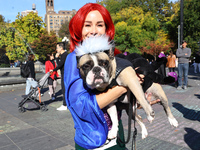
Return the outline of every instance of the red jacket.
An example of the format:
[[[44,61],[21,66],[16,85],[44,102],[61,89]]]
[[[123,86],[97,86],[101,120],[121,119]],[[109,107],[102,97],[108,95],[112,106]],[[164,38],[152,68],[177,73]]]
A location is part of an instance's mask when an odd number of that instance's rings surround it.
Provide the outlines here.
[[[51,70],[52,70],[56,67],[56,63],[55,62],[55,67],[54,66],[51,62],[51,60],[50,62],[49,60],[45,62],[45,71],[46,73],[50,71]],[[54,81],[54,76],[55,74],[58,78],[59,76],[59,75],[57,71],[54,71],[50,76]]]

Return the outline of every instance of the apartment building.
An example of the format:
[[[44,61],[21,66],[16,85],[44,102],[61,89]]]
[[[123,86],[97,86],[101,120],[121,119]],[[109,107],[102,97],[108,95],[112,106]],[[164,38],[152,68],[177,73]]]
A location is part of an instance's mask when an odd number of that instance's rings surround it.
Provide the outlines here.
[[[76,14],[77,11],[75,9],[69,10],[62,10],[58,11],[58,12],[57,14],[54,10],[54,0],[45,0],[46,7],[46,11],[45,18],[46,28],[48,32],[52,31],[56,31],[55,32],[58,37],[58,32],[60,28],[65,21],[70,21],[70,20],[74,14]]]

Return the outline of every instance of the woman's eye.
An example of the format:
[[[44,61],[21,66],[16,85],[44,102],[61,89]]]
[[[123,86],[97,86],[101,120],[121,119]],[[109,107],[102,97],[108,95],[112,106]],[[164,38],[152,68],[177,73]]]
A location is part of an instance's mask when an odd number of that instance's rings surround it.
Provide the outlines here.
[[[92,25],[88,24],[83,25],[86,27],[90,27]]]
[[[103,25],[105,24],[99,24],[96,26],[101,27],[105,26]]]

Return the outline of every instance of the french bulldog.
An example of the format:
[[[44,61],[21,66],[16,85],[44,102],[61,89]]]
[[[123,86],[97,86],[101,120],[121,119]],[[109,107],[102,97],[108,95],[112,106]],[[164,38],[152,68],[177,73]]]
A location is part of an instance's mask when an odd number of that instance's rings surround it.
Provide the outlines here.
[[[162,58],[156,58],[158,59],[152,63],[154,64],[149,64],[149,62],[144,58],[142,56],[135,53],[131,53],[133,54],[126,55],[126,56],[122,54],[119,54],[115,57],[118,57],[129,60],[132,63],[133,67],[138,75],[141,74],[145,76],[143,80],[145,81],[141,83],[141,84],[146,97],[149,97],[148,100],[151,101],[158,100],[159,98],[160,102],[158,102],[162,105],[168,118],[169,123],[173,126],[176,127],[178,126],[178,122],[173,115],[169,107],[168,103],[168,99],[163,89],[162,88],[161,84],[168,84],[176,82],[177,78],[177,74],[174,72],[170,72],[167,77],[164,76],[155,72],[155,71],[162,63]],[[136,114],[135,118],[138,123],[140,126],[141,127],[142,139],[146,138],[148,134],[147,130],[143,122],[142,123],[142,118],[138,115]],[[127,108],[124,108],[128,106],[123,106],[123,110],[124,109],[127,110]],[[150,95],[151,95],[150,98],[149,95]],[[122,106],[122,105],[120,106],[121,108]],[[140,106],[138,105],[137,105],[138,107]]]
[[[76,47],[77,65],[79,69],[81,77],[89,89],[100,92],[104,92],[113,82],[113,81],[119,85],[125,86],[130,90],[125,97],[121,102],[124,103],[130,103],[130,93],[133,93],[135,97],[140,104],[143,108],[146,113],[148,121],[152,122],[154,118],[154,112],[151,106],[145,98],[145,95],[140,84],[137,76],[135,71],[128,61],[119,59],[114,57],[114,49],[115,47],[113,41],[109,42],[109,38],[106,35],[95,37],[90,37],[86,39]],[[115,103],[118,100],[116,100],[110,104],[107,111],[110,116],[112,123],[112,127],[108,134],[108,139],[112,139],[117,136],[118,128],[118,124],[117,111]],[[133,111],[135,106],[133,104]]]

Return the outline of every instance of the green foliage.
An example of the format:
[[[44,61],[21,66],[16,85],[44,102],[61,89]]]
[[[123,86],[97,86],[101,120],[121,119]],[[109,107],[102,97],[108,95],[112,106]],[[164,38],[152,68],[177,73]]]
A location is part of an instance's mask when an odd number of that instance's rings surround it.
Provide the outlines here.
[[[10,64],[6,64],[2,63],[1,65],[0,63],[0,68],[5,68],[10,67]]]
[[[46,57],[46,56],[48,53],[52,53],[56,51],[56,47],[57,39],[56,35],[53,33],[52,32],[49,36],[46,32],[46,34],[42,34],[38,37],[40,38],[36,40],[31,44],[32,46],[33,51],[39,56],[39,60],[43,62],[45,61]]]
[[[69,38],[70,37],[69,28],[69,23],[67,20],[66,22],[62,24],[61,28],[60,28],[58,33],[59,37],[63,39],[65,36]]]
[[[0,47],[5,46],[6,48],[6,54],[9,58],[10,60],[23,59],[24,59],[26,54],[29,53],[30,53],[30,43],[39,38],[40,34],[44,33],[45,29],[44,28],[44,24],[42,18],[37,15],[36,13],[31,12],[26,16],[24,16],[24,17],[19,14],[17,15],[17,19],[12,23],[11,24],[7,23],[5,26],[0,29],[1,34],[0,35]]]
[[[168,0],[101,0],[100,4],[106,7],[111,14],[112,18],[113,18],[116,29],[117,36],[115,39],[117,43],[118,48],[122,48],[123,51],[127,49],[127,47],[129,52],[134,52],[143,46],[146,46],[146,41],[152,42],[160,38],[157,34],[160,31],[164,31],[167,35],[166,34],[167,39],[173,40],[175,44],[177,40],[177,34],[176,36],[177,30],[178,22],[175,22],[175,18],[178,16],[179,6],[178,2],[176,3],[169,2]],[[123,24],[124,24],[126,28],[122,28]]]
[[[127,51],[131,53],[135,52],[139,53],[140,52],[139,48],[147,44],[146,43],[145,41],[152,41],[156,40],[158,36],[157,33],[159,30],[159,23],[157,19],[150,14],[152,13],[147,13],[145,14],[143,10],[139,7],[129,7],[123,9],[115,14],[112,14],[113,21],[115,25],[116,34],[115,35],[115,39],[117,47],[118,48],[123,51]]]
[[[5,24],[5,20],[4,15],[3,17],[0,13],[0,25]],[[0,28],[1,28],[1,27],[0,26]]]

